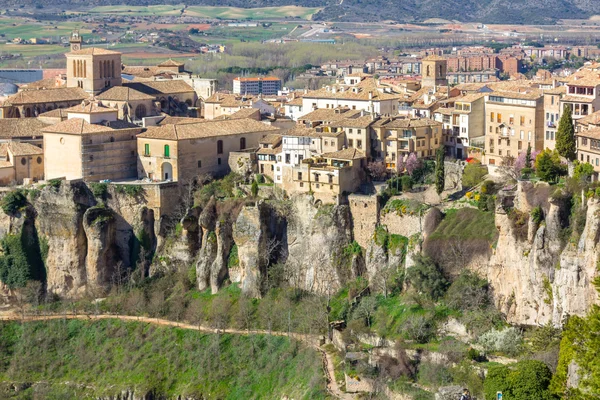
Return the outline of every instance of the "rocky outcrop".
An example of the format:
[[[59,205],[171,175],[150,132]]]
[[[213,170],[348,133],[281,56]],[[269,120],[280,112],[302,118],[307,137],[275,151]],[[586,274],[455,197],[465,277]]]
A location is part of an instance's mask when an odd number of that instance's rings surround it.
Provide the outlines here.
[[[83,227],[87,243],[87,250],[85,258],[85,273],[86,289],[93,292],[106,290],[115,276],[116,268],[119,261],[116,246],[116,226],[114,214],[111,210],[103,206],[90,207],[84,214],[83,219]]]
[[[487,275],[492,287],[497,307],[506,315],[509,322],[517,324],[542,325],[550,322],[559,326],[567,315],[584,315],[597,298],[595,290],[591,282],[597,276],[598,244],[600,225],[598,218],[599,205],[597,200],[591,198],[587,204],[587,215],[585,227],[577,245],[567,244],[563,250],[561,233],[565,227],[565,214],[568,207],[559,199],[551,200],[545,214],[545,221],[538,227],[533,220],[529,218],[526,239],[517,238],[508,215],[500,211],[496,212],[496,224],[499,230],[499,237],[496,249],[487,268]],[[526,196],[520,192],[517,204],[525,204]]]

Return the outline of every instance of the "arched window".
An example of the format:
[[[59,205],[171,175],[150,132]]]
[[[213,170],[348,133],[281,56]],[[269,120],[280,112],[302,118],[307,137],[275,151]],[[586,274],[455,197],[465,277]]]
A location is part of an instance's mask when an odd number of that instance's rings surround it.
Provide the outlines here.
[[[25,117],[29,117],[33,116],[31,114],[31,110],[30,108],[26,108],[25,111]]]
[[[429,64],[426,68],[426,76],[430,76],[431,74],[430,68]]]
[[[99,63],[99,78],[103,78],[103,63],[101,60]]]
[[[76,65],[76,60],[73,60],[72,62],[73,76],[75,77],[77,76]]]
[[[21,116],[19,109],[15,109],[15,118],[20,118]]]
[[[87,76],[87,63],[85,59],[83,62],[83,77],[86,78]]]
[[[443,74],[442,70],[443,71],[442,65],[439,65],[439,75],[442,76]]]
[[[222,140],[218,140],[217,143],[217,154],[222,154],[223,152],[223,142]]]
[[[164,145],[164,156],[165,158],[169,158],[170,156],[170,146],[168,145]]]
[[[26,165],[27,163],[27,162],[26,158],[21,158],[21,163],[22,165]]]
[[[192,107],[192,100],[188,99],[185,101],[185,105],[186,103],[188,107]]]
[[[243,136],[241,139],[240,137],[240,150],[244,150],[246,147],[246,140]]]
[[[140,119],[146,116],[146,109],[145,105],[141,104],[140,104],[136,107],[135,111],[135,115],[137,119]]]

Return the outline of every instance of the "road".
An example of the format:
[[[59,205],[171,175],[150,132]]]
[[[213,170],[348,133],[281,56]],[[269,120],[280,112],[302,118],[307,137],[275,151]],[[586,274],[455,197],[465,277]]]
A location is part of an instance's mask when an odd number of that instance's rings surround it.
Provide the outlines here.
[[[323,362],[323,366],[327,381],[327,388],[331,395],[339,399],[346,400],[354,400],[356,397],[341,390],[335,378],[333,358],[321,346],[321,336],[317,335],[308,335],[278,331],[256,330],[222,329],[215,329],[200,325],[193,325],[164,319],[124,315],[104,314],[57,314],[42,316],[23,316],[12,314],[0,316],[0,321],[43,321],[59,319],[95,320],[108,319],[117,319],[123,321],[130,321],[143,322],[155,325],[176,327],[181,329],[194,330],[206,333],[219,334],[252,335],[257,334],[279,336],[288,336],[305,344],[316,350],[321,354]]]

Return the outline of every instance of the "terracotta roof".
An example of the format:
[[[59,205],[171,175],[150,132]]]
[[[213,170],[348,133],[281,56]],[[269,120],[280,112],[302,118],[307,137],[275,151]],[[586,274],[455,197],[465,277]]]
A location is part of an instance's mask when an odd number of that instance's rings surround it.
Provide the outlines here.
[[[338,85],[334,85],[327,90],[327,87],[304,94],[303,98],[321,98],[342,99],[364,101],[372,100],[377,101],[398,99],[401,97],[397,94],[387,93],[380,91],[374,78],[364,78],[361,82],[354,86]]]
[[[177,117],[167,116],[157,125],[178,125],[196,123],[208,122],[210,120],[199,119],[201,118],[181,117]]]
[[[81,104],[69,108],[64,111],[78,113],[94,114],[99,113],[116,112],[117,110],[113,108],[103,106],[97,102],[85,102],[85,101]]]
[[[257,153],[260,154],[278,154],[282,152],[282,146],[280,145],[277,146],[272,148],[260,148]]]
[[[176,66],[177,67],[183,66],[186,64],[179,62],[178,62],[170,58],[170,59],[167,60],[159,64],[158,63],[158,67],[172,67]]]
[[[426,118],[399,118],[383,124],[384,127],[388,129],[407,128],[416,128],[430,126],[443,126],[440,122],[436,121]]]
[[[19,142],[15,142],[11,141],[8,145],[8,149],[13,155],[17,156],[21,156],[36,155],[43,154],[43,149],[37,146],[27,143]]]
[[[151,99],[154,100],[155,96],[143,93],[142,92],[129,87],[120,86],[116,86],[109,89],[103,92],[96,96],[97,99],[102,100],[125,101],[147,100]]]
[[[586,103],[591,103],[595,101],[595,99],[584,97],[568,95],[561,98],[561,101],[571,102]]]
[[[468,103],[476,101],[486,96],[485,95],[484,93],[469,93],[462,96],[452,99],[456,102],[468,102]]]
[[[49,125],[35,118],[9,118],[5,119],[0,119],[0,138],[26,137],[37,136],[42,138],[43,132],[42,134],[43,129]]]
[[[461,91],[478,91],[482,89],[488,85],[485,83],[462,83],[455,86],[453,87]]]
[[[219,104],[223,107],[240,107],[244,105],[249,105],[254,98],[253,96],[245,96],[241,95],[218,93],[212,94],[212,96],[205,100],[205,103],[214,103]]]
[[[346,107],[345,108],[327,109],[317,109],[310,112],[299,118],[300,120],[307,121],[315,122],[324,121],[330,122],[337,121],[349,118],[358,115],[362,112],[359,110],[351,110]]]
[[[369,114],[364,116],[355,118],[348,118],[331,123],[330,126],[334,127],[351,128],[367,128],[374,123],[374,119]]]
[[[194,92],[194,89],[187,83],[181,80],[170,80],[168,81],[154,81],[140,82],[124,83],[123,86],[131,88],[148,95],[154,95],[184,93]]]
[[[57,88],[55,89],[28,90],[19,92],[16,94],[7,98],[5,105],[37,104],[74,101],[81,101],[90,97],[82,88]]]
[[[543,89],[543,93],[546,94],[554,95],[565,94],[566,92],[566,86],[557,86],[557,87],[550,89]]]
[[[442,115],[452,115],[455,110],[455,108],[453,107],[440,107],[434,111],[434,113],[438,113]]]
[[[305,137],[314,137],[318,136],[318,135],[315,128],[309,128],[299,125],[298,125],[293,128],[283,133],[283,136]]]
[[[296,106],[302,106],[303,102],[301,97],[297,97],[291,100],[286,103],[287,105]]]
[[[353,148],[344,149],[334,152],[321,154],[323,158],[335,159],[350,160],[365,158],[365,153],[357,149]]]
[[[7,155],[8,143],[0,143],[0,159],[5,159],[1,161],[5,161],[7,157]]]
[[[582,131],[575,134],[575,136],[580,136],[588,138],[596,139],[600,139],[600,128],[594,128],[588,130]]]
[[[567,84],[571,85],[580,86],[595,86],[600,85],[600,72],[587,69],[582,69],[577,71],[571,75],[567,78]]]
[[[505,97],[506,98],[528,100],[536,100],[543,96],[542,91],[538,89],[530,89],[529,90],[518,92],[520,91],[495,91],[489,94],[491,96]]]
[[[94,47],[90,47],[92,48],[85,48],[77,51],[73,51],[69,53],[65,54],[68,56],[73,55],[119,55],[122,53],[102,48]]]
[[[64,87],[66,83],[62,81],[59,81],[61,85],[57,85],[57,81],[56,78],[48,78],[20,85],[21,90],[31,90],[46,89],[50,89]]]
[[[600,123],[600,111],[597,111],[593,113],[579,119],[575,121],[577,125],[599,125]]]
[[[38,115],[38,118],[42,117],[53,118],[67,118],[68,116],[67,109],[62,109],[58,108],[53,110],[42,113]]]
[[[282,136],[281,134],[267,134],[260,139],[259,143],[262,144],[270,144],[275,146],[276,145],[281,142]]]
[[[279,129],[251,119],[234,119],[232,120],[222,120],[216,121],[212,120],[201,123],[194,124],[170,125],[163,125],[156,127],[151,127],[145,132],[137,137],[144,138],[174,140],[179,140],[214,137],[240,134],[258,132],[272,132],[279,131]]]
[[[260,110],[256,108],[242,108],[229,116],[228,115],[229,119],[233,119],[248,118],[256,119],[256,117],[260,118]]]
[[[91,124],[80,118],[72,118],[50,126],[44,129],[43,132],[50,133],[61,133],[68,134],[85,135],[101,133],[105,133],[121,129],[127,129],[134,128],[141,129],[137,126],[123,121],[117,121],[111,122],[106,125],[98,124]]]

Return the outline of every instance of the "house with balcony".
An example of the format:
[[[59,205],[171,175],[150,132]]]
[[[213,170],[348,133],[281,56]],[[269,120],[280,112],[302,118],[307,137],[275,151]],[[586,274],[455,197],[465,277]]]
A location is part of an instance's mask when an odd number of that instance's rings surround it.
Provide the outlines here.
[[[347,194],[357,191],[366,178],[365,170],[366,164],[366,158],[365,153],[356,149],[349,148],[324,154],[306,159],[290,169],[291,179],[284,184],[283,188],[289,193],[312,193],[315,198],[327,203],[340,203]]]
[[[561,99],[565,96],[567,88],[564,86],[558,86],[554,88],[543,90],[544,98],[544,148],[554,150],[556,145],[556,135],[561,113]]]
[[[574,120],[584,117],[600,109],[600,70],[588,68],[584,67],[570,76],[565,83],[566,91],[565,95],[560,99],[560,106],[561,114],[566,106],[572,111],[572,116]]]
[[[506,158],[516,158],[520,152],[526,150],[530,144],[533,150],[542,150],[544,145],[544,96],[541,90],[529,87],[518,87],[511,91],[496,91],[486,96],[485,109],[486,128],[485,133],[485,154],[483,162],[492,165],[503,165]]]

